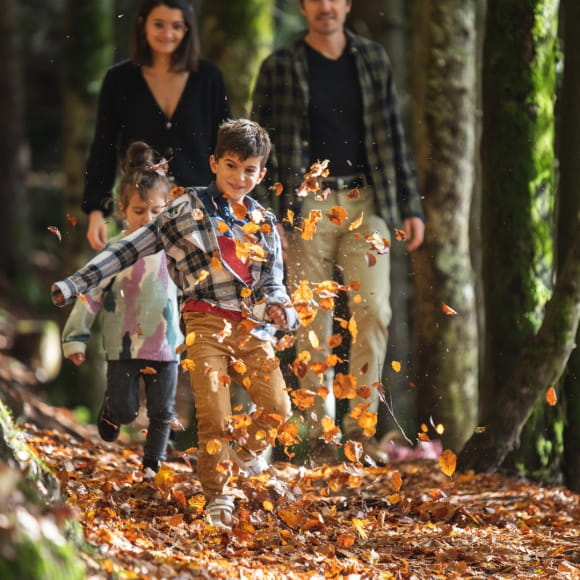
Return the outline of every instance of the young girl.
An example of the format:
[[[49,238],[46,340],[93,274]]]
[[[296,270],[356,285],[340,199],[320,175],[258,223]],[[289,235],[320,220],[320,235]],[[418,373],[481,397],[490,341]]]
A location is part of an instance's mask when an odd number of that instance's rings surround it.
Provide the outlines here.
[[[130,267],[104,280],[74,305],[63,331],[63,355],[79,366],[85,359],[86,344],[91,336],[91,328],[97,314],[101,313],[102,334],[107,363],[107,386],[103,405],[98,416],[99,435],[106,441],[115,441],[119,435],[120,425],[130,423],[136,418],[139,408],[139,385],[142,378],[145,385],[149,423],[144,450],[143,467],[157,471],[164,460],[170,429],[169,424],[174,418],[174,401],[177,378],[177,362],[176,347],[180,341],[176,287],[168,275],[165,252],[160,251],[140,259]],[[132,233],[158,216],[168,203],[170,184],[165,174],[165,163],[156,161],[153,150],[144,142],[135,142],[128,150],[119,187],[119,209],[126,223],[126,229],[113,239],[111,243]]]

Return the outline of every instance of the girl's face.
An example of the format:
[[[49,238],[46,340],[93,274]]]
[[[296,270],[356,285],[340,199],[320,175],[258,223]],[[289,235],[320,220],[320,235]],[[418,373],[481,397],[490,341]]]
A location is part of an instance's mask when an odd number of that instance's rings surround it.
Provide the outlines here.
[[[139,228],[155,219],[163,210],[167,204],[167,189],[163,186],[158,186],[149,190],[146,202],[142,200],[138,192],[135,190],[130,193],[127,206],[121,205],[120,209],[123,216],[127,223],[125,234],[127,235]]]
[[[183,40],[188,30],[183,14],[181,10],[163,5],[160,5],[151,10],[146,19],[144,28],[146,40],[153,54],[162,55],[167,56],[173,54]]]

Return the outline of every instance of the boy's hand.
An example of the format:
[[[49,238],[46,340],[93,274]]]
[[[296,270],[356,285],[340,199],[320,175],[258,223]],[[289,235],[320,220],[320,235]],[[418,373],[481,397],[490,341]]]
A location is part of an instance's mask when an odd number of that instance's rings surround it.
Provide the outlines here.
[[[268,316],[276,325],[281,326],[286,326],[286,314],[283,305],[279,304],[273,304],[267,307],[267,313]]]
[[[55,284],[54,283],[51,287],[51,296],[53,304],[60,306],[64,305],[65,301],[64,295],[62,293],[59,287]]]
[[[85,354],[81,352],[77,352],[72,354],[67,357],[70,360],[77,366],[81,365],[85,360]]]

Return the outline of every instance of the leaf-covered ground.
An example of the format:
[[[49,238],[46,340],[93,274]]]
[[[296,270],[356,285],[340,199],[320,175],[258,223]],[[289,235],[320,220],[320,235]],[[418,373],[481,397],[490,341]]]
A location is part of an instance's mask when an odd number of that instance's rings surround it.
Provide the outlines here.
[[[350,463],[313,470],[284,463],[274,464],[271,475],[234,481],[239,498],[231,533],[207,526],[203,516],[203,501],[194,463],[188,465],[177,452],[155,478],[145,479],[140,468],[140,447],[126,443],[105,444],[90,428],[84,440],[56,431],[41,431],[27,425],[30,444],[58,475],[66,501],[81,523],[88,543],[94,547],[82,555],[88,570],[88,578],[160,578],[273,579],[277,578],[412,579],[481,579],[580,578],[580,496],[558,487],[547,488],[510,480],[497,475],[443,474],[437,461],[415,461],[379,468],[366,468]]]

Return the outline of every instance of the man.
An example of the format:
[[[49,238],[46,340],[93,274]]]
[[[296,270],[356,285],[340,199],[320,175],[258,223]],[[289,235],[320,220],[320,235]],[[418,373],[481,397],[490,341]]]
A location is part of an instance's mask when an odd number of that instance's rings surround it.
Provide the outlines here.
[[[360,283],[360,292],[349,292],[349,311],[356,322],[357,336],[353,335],[348,359],[350,375],[356,378],[357,385],[370,387],[370,396],[356,396],[350,400],[350,410],[343,422],[343,438],[362,442],[367,459],[383,463],[386,458],[359,422],[360,412],[377,413],[379,402],[378,384],[381,380],[391,316],[388,254],[377,253],[369,259],[372,247],[365,235],[381,241],[390,239],[389,225],[403,223],[408,251],[414,251],[423,241],[424,225],[413,160],[404,137],[389,60],[382,46],[345,29],[345,21],[351,9],[351,0],[300,0],[300,7],[307,24],[307,32],[293,43],[274,52],[262,64],[254,92],[252,117],[270,132],[273,145],[273,161],[270,179],[283,185],[285,191],[277,200],[279,217],[293,226],[285,233],[289,291],[293,291],[304,279],[313,284],[330,279],[337,270],[345,284]],[[333,323],[331,311],[319,308],[314,321],[298,333],[297,351],[312,350],[312,362],[326,362]],[[317,395],[315,405],[308,413],[312,456],[330,462],[336,457],[336,450],[322,435],[321,420],[325,413],[323,399]],[[314,162],[328,160],[330,175],[319,180],[321,195],[297,195],[305,174]],[[301,387],[321,394],[321,385],[332,393],[332,368],[330,364],[324,374],[309,372],[301,380]],[[311,240],[302,233],[298,216],[308,219],[316,209],[322,217]],[[348,212],[348,220],[329,219],[340,207]],[[362,219],[362,224],[354,230],[354,222]]]

